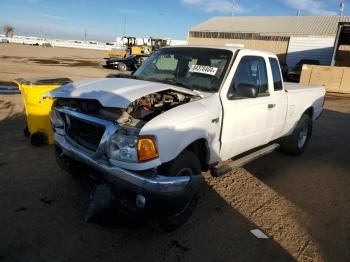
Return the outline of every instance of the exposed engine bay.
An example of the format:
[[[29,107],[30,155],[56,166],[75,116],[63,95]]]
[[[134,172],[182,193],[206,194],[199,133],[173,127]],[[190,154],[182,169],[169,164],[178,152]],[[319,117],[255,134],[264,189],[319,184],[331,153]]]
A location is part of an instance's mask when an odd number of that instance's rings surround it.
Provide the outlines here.
[[[103,107],[97,100],[75,99],[60,98],[55,100],[54,107],[67,107],[78,111],[84,113],[97,116],[112,121],[114,121],[122,125],[139,128],[152,119],[166,111],[186,103],[200,99],[200,96],[192,95],[169,89],[161,92],[153,93],[138,99],[133,102],[125,109],[107,107]]]

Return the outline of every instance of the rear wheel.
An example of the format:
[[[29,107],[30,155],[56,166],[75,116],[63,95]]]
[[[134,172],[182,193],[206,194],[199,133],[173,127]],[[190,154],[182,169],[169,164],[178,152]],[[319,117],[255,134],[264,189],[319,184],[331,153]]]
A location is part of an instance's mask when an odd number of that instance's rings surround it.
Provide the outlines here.
[[[118,69],[118,70],[122,71],[126,71],[127,69],[127,67],[125,63],[119,63],[117,67]]]
[[[281,143],[281,147],[282,151],[288,154],[293,155],[298,155],[302,154],[311,136],[312,126],[312,122],[310,116],[306,114],[303,114],[298,123],[295,129],[292,134],[282,139]]]
[[[197,156],[191,151],[185,150],[174,160],[166,164],[161,168],[160,172],[174,177],[183,176],[192,176],[201,174],[201,165],[199,160]],[[158,226],[161,231],[166,232],[170,232],[174,230],[180,226],[185,223],[192,213],[198,202],[198,192],[196,192],[192,198],[186,204],[181,210],[176,213],[169,216],[163,217],[158,220]]]

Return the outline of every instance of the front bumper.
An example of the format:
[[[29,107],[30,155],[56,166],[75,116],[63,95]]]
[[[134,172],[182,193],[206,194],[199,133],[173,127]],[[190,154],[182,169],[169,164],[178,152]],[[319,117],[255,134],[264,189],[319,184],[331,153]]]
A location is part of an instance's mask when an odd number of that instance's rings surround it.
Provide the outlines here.
[[[168,177],[157,174],[155,171],[151,171],[145,174],[141,174],[117,167],[117,166],[110,165],[106,159],[101,159],[95,160],[92,158],[92,154],[90,154],[77,148],[69,142],[65,135],[62,135],[55,133],[54,138],[56,145],[62,150],[63,154],[69,156],[77,161],[87,165],[103,174],[108,174],[113,177],[123,180],[133,185],[141,188],[144,190],[152,192],[167,193],[181,191],[188,185],[191,179],[189,176],[173,177]]]
[[[97,123],[105,127],[105,130],[96,151],[91,151],[72,140],[69,135],[65,132],[66,128],[54,128],[54,140],[57,153],[64,164],[66,158],[72,160],[92,171],[87,174],[94,176],[98,180],[108,184],[113,187],[115,203],[119,206],[126,207],[128,210],[163,215],[175,213],[181,211],[184,207],[197,193],[203,181],[202,175],[173,177],[165,176],[158,174],[156,168],[149,168],[145,167],[143,171],[133,171],[129,169],[115,165],[106,158],[106,150],[109,137],[117,131],[119,127],[115,123],[88,115],[67,108],[53,109],[62,114],[78,118],[88,122]],[[137,207],[135,199],[141,195],[147,203],[142,207]]]
[[[64,136],[55,133],[55,144],[57,152],[63,157],[68,157],[86,166],[93,171],[93,176],[98,180],[102,180],[113,187],[113,205],[117,210],[129,213],[141,214],[147,217],[162,217],[180,212],[195,196],[199,190],[204,178],[200,175],[189,177],[166,177],[158,174],[154,171],[143,175],[127,170],[110,165],[104,160],[93,160],[90,156],[71,145]],[[141,195],[145,200],[145,205],[142,207],[136,205],[137,197]]]
[[[118,66],[119,62],[115,62],[107,60],[104,66],[106,68],[114,69],[115,68]]]

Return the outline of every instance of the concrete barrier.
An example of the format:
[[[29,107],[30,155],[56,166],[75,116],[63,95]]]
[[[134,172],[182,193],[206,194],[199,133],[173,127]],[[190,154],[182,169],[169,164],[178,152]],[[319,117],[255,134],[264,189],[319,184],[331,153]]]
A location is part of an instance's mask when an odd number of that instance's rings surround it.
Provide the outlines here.
[[[300,84],[309,85],[325,85],[326,91],[330,92],[343,93],[350,94],[350,68],[348,67],[327,66],[313,65],[303,65],[302,72],[300,80]]]

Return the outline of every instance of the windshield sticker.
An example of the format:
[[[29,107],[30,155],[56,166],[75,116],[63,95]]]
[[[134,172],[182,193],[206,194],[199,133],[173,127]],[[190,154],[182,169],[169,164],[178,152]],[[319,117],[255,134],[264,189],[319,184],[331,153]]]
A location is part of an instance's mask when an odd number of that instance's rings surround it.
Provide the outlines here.
[[[199,65],[192,65],[189,71],[189,72],[194,73],[198,73],[211,75],[215,75],[218,69],[219,68],[209,66]]]

